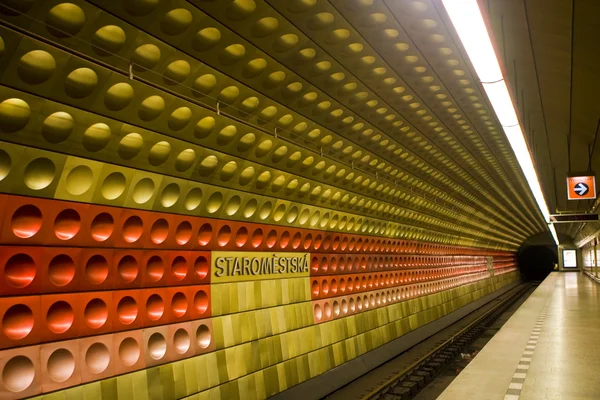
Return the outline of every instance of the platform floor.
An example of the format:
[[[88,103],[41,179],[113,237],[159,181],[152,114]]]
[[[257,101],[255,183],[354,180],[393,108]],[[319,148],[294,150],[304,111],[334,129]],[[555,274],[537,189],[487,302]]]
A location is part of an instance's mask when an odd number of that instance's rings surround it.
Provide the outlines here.
[[[502,400],[569,400],[600,399],[600,318],[600,285],[578,272],[561,273],[555,272],[550,274],[519,309],[442,394],[437,400]]]

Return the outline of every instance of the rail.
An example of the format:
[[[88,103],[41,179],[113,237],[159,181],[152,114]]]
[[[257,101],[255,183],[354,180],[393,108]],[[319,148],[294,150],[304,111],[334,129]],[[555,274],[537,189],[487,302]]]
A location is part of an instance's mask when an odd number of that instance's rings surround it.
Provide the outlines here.
[[[367,393],[360,399],[364,400],[377,399],[388,394],[388,392],[399,385],[408,377],[448,348],[470,333],[481,329],[481,326],[487,322],[493,320],[498,311],[502,310],[502,312],[521,297],[534,283],[524,283],[516,287],[509,292],[507,297],[503,299],[483,314],[468,325],[455,333],[448,339],[435,347],[423,356],[409,366],[396,373],[390,378]],[[403,388],[410,391],[409,386],[417,386],[415,385],[408,385]],[[389,393],[396,396],[400,393]]]

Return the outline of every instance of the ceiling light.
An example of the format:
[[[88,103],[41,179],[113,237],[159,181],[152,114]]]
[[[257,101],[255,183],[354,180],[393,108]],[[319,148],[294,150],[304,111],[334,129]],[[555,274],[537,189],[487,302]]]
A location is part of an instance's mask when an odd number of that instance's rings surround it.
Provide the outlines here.
[[[442,1],[465,48],[481,82],[494,82],[504,79],[498,62],[481,13],[476,0],[442,0]]]
[[[483,87],[489,99],[501,125],[504,126],[513,126],[519,123],[518,118],[511,99],[505,80],[501,80],[493,83],[482,83]]]
[[[520,126],[515,109],[502,74],[501,69],[480,10],[476,0],[442,0],[445,7],[484,89],[509,141],[539,208],[546,222],[549,222],[549,212],[535,169],[533,162]],[[557,244],[558,240],[553,226],[548,226]]]
[[[548,224],[548,226],[555,242],[557,246],[560,244],[559,241],[555,228],[554,224]]]
[[[549,222],[549,212],[534,166],[521,129],[520,125],[513,125],[515,126],[503,127],[503,128],[527,181],[535,199],[544,217],[546,222]]]

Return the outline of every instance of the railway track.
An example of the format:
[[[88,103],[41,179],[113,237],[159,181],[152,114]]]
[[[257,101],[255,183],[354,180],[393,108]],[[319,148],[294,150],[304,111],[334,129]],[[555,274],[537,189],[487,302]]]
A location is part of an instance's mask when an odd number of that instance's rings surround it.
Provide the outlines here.
[[[523,283],[495,299],[452,325],[420,343],[412,349],[399,355],[395,358],[370,372],[354,382],[325,398],[329,400],[334,400],[339,398],[369,400],[408,400],[413,398],[428,384],[433,380],[491,325],[502,314],[538,283]],[[373,374],[373,378],[368,377]]]

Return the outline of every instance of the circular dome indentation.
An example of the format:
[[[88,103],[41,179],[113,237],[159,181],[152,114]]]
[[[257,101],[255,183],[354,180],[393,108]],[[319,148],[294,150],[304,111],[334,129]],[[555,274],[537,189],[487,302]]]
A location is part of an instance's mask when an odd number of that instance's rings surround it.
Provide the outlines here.
[[[75,360],[73,355],[68,349],[60,348],[53,352],[48,359],[46,368],[50,379],[59,383],[67,381],[73,374],[75,370]]]
[[[241,106],[241,107],[244,111],[248,113],[252,113],[256,111],[260,105],[260,101],[257,97],[253,96],[247,98],[242,101]]]
[[[55,334],[61,334],[67,332],[72,327],[74,320],[74,312],[71,305],[65,301],[60,300],[52,304],[48,310],[46,316],[46,321],[48,329]]]
[[[176,317],[183,317],[187,311],[188,303],[187,299],[182,292],[176,292],[171,300],[171,308]]]
[[[166,79],[168,83],[172,84],[176,83],[180,83],[187,79],[190,73],[191,69],[190,65],[187,61],[183,60],[177,60],[172,62],[167,66],[165,71],[163,75]]]
[[[243,74],[245,78],[251,79],[258,76],[263,72],[267,65],[266,59],[261,58],[257,58],[252,60],[247,63],[243,70]]]
[[[129,160],[133,158],[139,154],[143,146],[143,140],[142,136],[138,133],[130,133],[123,137],[119,143],[118,152],[119,155],[122,159]]]
[[[154,222],[151,228],[150,233],[150,237],[152,242],[156,244],[160,244],[164,242],[168,236],[169,230],[169,225],[166,219],[160,218]]]
[[[350,37],[350,31],[346,29],[335,29],[326,37],[325,42],[331,45],[335,45],[340,43],[346,40]]]
[[[104,96],[104,104],[107,109],[111,111],[118,111],[122,109],[127,107],[131,102],[133,98],[134,92],[132,86],[127,83],[122,82],[114,85],[109,88]]]
[[[130,216],[125,222],[122,229],[123,239],[129,243],[133,243],[137,242],[140,238],[143,232],[143,223],[142,219],[138,216]]]
[[[194,305],[196,309],[199,314],[202,314],[207,311],[209,299],[207,293],[202,290],[200,290],[195,294],[194,299]]]
[[[121,196],[124,192],[126,188],[126,178],[122,173],[118,172],[113,172],[106,177],[102,183],[101,192],[104,198],[108,200],[115,200]]]
[[[174,333],[173,342],[175,350],[178,354],[184,354],[190,349],[191,345],[191,339],[189,333],[185,329],[181,328]]]
[[[10,392],[16,393],[21,392],[28,388],[32,384],[35,377],[35,369],[31,360],[25,356],[17,355],[9,360],[5,365],[2,374],[2,379],[5,386]]]
[[[229,104],[233,103],[237,98],[239,95],[240,91],[239,91],[238,87],[232,85],[225,88],[220,92],[218,96],[218,100]]]
[[[4,314],[2,322],[2,328],[6,337],[13,340],[19,340],[28,336],[32,331],[34,323],[34,318],[32,310],[27,305],[21,304],[14,304]]]
[[[245,226],[241,226],[238,230],[235,235],[235,243],[237,247],[243,247],[246,243],[248,240],[248,230]]]
[[[221,169],[219,176],[222,181],[226,182],[230,180],[235,174],[237,170],[238,167],[236,162],[234,161],[230,161],[224,165]]]
[[[218,159],[215,155],[210,155],[208,156],[202,160],[198,168],[198,173],[202,176],[209,176],[215,171],[218,164]]]
[[[269,201],[267,201],[261,206],[259,210],[258,215],[261,220],[266,220],[269,216],[271,213],[273,209],[273,204]]]
[[[94,181],[93,177],[93,173],[90,167],[83,165],[78,165],[69,172],[65,180],[65,190],[70,194],[74,196],[79,196],[85,194],[91,187]]]
[[[212,226],[208,223],[204,223],[200,228],[198,234],[198,242],[201,246],[205,246],[209,243],[212,238]]]
[[[112,216],[108,213],[103,212],[95,216],[91,224],[90,229],[90,233],[93,239],[99,242],[106,241],[112,234],[114,230],[114,221]]]
[[[255,151],[256,156],[260,158],[260,157],[264,157],[266,155],[272,150],[273,146],[273,141],[267,139],[260,142]]]
[[[241,137],[240,139],[237,146],[238,150],[242,152],[248,150],[255,144],[256,140],[256,135],[253,133],[248,133]]]
[[[216,191],[210,195],[207,201],[206,208],[206,209],[210,214],[214,214],[215,213],[219,210],[223,203],[223,194],[220,192]]]
[[[97,342],[91,345],[87,350],[85,356],[85,362],[88,369],[94,374],[99,374],[103,372],[107,369],[110,362],[110,353],[108,349],[105,344]]]
[[[152,146],[152,147],[149,151],[148,156],[148,160],[152,166],[157,166],[163,164],[168,158],[170,154],[171,150],[171,146],[169,142],[161,141]]]
[[[150,282],[156,282],[160,281],[163,277],[165,272],[165,265],[163,260],[159,255],[154,255],[147,260],[146,269],[146,276]]]
[[[120,259],[117,265],[117,271],[119,276],[122,281],[126,283],[130,283],[134,281],[138,277],[139,269],[138,260],[137,262],[136,258],[130,255],[126,255]]]
[[[35,205],[23,205],[16,210],[11,219],[11,225],[13,233],[16,236],[24,239],[32,237],[39,231],[42,225],[42,213]]]
[[[138,115],[140,119],[147,122],[156,119],[164,110],[165,106],[165,102],[162,96],[154,95],[147,98],[142,102],[138,111]]]
[[[191,23],[193,18],[191,12],[186,9],[182,8],[178,8],[170,11],[166,14],[160,24],[161,30],[165,33],[172,36],[181,34],[189,27]]]
[[[42,124],[41,132],[45,140],[51,143],[59,143],[67,139],[71,134],[75,124],[71,115],[65,112],[55,112],[47,117]]]
[[[146,310],[148,318],[152,321],[158,321],[163,316],[164,312],[164,308],[165,308],[163,299],[157,294],[153,294],[146,300]]]
[[[184,206],[186,210],[191,211],[197,209],[201,202],[202,198],[202,191],[201,189],[196,187],[197,188],[192,188],[187,194],[184,202]]]
[[[84,132],[82,140],[82,144],[84,148],[88,151],[92,152],[96,152],[102,150],[109,142],[112,134],[111,130],[109,126],[103,123],[96,123],[91,126]]]
[[[93,329],[97,329],[105,325],[105,324],[108,319],[108,308],[106,303],[102,299],[98,298],[94,298],[85,306],[84,313],[84,318],[87,326]]]
[[[171,272],[176,281],[180,281],[186,277],[188,272],[187,261],[183,256],[176,256],[172,262],[171,267]],[[178,292],[173,298],[172,305],[177,294],[181,294],[185,299],[185,294]],[[181,296],[177,296],[178,299]],[[177,315],[180,316],[182,315]]]
[[[230,3],[226,9],[226,13],[227,17],[231,20],[241,20],[246,18],[256,10],[256,4],[254,0],[235,0]]]
[[[207,258],[203,256],[199,256],[195,261],[194,266],[194,270],[197,278],[199,279],[203,279],[208,275],[209,269],[209,264]],[[208,303],[208,298],[206,298],[206,303]],[[198,296],[198,294],[195,295]]]
[[[282,35],[273,43],[273,47],[275,51],[280,52],[285,52],[290,50],[298,44],[299,40],[298,35],[290,33]]]
[[[251,34],[256,37],[261,38],[268,36],[274,32],[279,26],[279,22],[276,18],[270,17],[262,18],[255,22],[251,29]]]
[[[57,238],[61,240],[69,240],[76,236],[79,231],[81,227],[81,218],[78,212],[72,209],[65,209],[60,212],[56,217],[54,223],[54,232]]]
[[[134,66],[138,70],[142,70],[146,69],[149,70],[155,67],[159,63],[161,56],[161,52],[159,47],[153,44],[145,44],[136,48],[134,52],[131,60]]]
[[[0,128],[3,132],[12,133],[23,129],[29,121],[31,114],[30,106],[23,100],[16,98],[11,98],[5,100],[0,103]]]
[[[186,127],[190,120],[192,116],[192,112],[190,108],[186,107],[179,107],[171,113],[168,121],[168,125],[171,130],[177,131],[182,129]]]
[[[136,302],[133,298],[129,296],[125,296],[118,302],[117,309],[117,315],[120,322],[125,325],[129,325],[134,322],[137,318],[138,312],[138,306]]]
[[[160,202],[163,207],[168,208],[172,207],[178,200],[180,195],[180,188],[178,184],[174,183],[171,183],[166,186],[163,189],[160,196]]]
[[[48,266],[48,278],[52,284],[58,287],[63,287],[67,285],[72,282],[75,276],[76,272],[75,262],[73,260],[69,255],[65,254],[60,254],[54,257],[53,257]]]
[[[208,27],[203,29],[196,33],[192,40],[192,44],[193,48],[197,51],[205,51],[211,49],[219,43],[221,39],[221,32],[217,29],[213,27]]]
[[[257,209],[258,209],[258,202],[256,199],[252,198],[245,204],[243,211],[243,216],[246,218],[250,218],[255,214]]]
[[[51,185],[55,178],[56,168],[54,163],[48,158],[41,157],[30,162],[26,167],[24,173],[24,182],[27,187],[32,190],[41,190],[46,188]]]
[[[108,276],[109,271],[108,262],[104,256],[98,254],[94,255],[87,261],[85,269],[85,273],[89,282],[95,285],[98,285],[104,282]]]
[[[233,195],[228,201],[225,208],[225,211],[228,216],[232,216],[236,214],[239,210],[241,205],[241,197],[237,195]]]
[[[196,340],[197,346],[198,346],[203,349],[208,348],[212,340],[210,331],[207,325],[202,324],[200,325],[199,325],[196,331]]]
[[[234,139],[237,134],[237,128],[233,125],[227,125],[218,133],[217,137],[217,141],[219,145],[225,145],[229,143]]]
[[[98,82],[98,77],[95,71],[89,68],[84,67],[73,70],[67,77],[65,81],[65,91],[70,97],[78,99],[83,98],[91,94],[97,86]]]
[[[37,269],[34,260],[28,255],[23,253],[19,253],[11,256],[6,263],[4,267],[4,278],[9,285],[15,288],[24,288],[30,285],[35,278]]]
[[[86,18],[82,9],[78,6],[72,3],[63,3],[55,6],[50,9],[46,17],[46,24],[50,33],[56,37],[63,38],[75,35],[79,32],[85,23]]]
[[[179,224],[177,228],[176,227],[175,238],[176,242],[180,245],[184,245],[188,243],[191,238],[192,234],[192,227],[191,223],[187,221],[184,221]]]
[[[228,46],[223,50],[219,56],[219,61],[223,64],[227,66],[233,65],[241,60],[246,54],[246,50],[244,46],[240,44],[233,44]]]
[[[132,198],[134,202],[141,205],[146,203],[151,200],[154,194],[155,189],[155,185],[154,181],[150,178],[143,178],[136,183],[132,192]]]
[[[124,30],[118,26],[114,25],[107,25],[97,30],[92,38],[92,49],[98,54],[102,56],[109,56],[119,52],[125,43],[126,37]]]
[[[54,72],[56,67],[56,62],[53,56],[48,52],[41,50],[34,50],[27,53],[21,57],[18,63],[17,72],[22,81],[29,84],[40,84],[48,80]]]
[[[211,133],[215,126],[216,122],[213,117],[204,117],[196,124],[195,131],[195,136],[200,139],[207,137]]]
[[[192,149],[184,149],[177,157],[175,163],[175,169],[179,172],[184,172],[188,170],[192,166],[195,161],[196,157],[196,152]]]
[[[140,357],[141,353],[140,345],[135,339],[131,337],[127,337],[120,343],[118,351],[119,357],[124,366],[130,367],[137,363]]]
[[[155,332],[149,337],[148,342],[148,350],[150,357],[156,360],[160,360],[165,356],[167,348],[167,344],[165,339],[163,335],[158,332]]]
[[[334,22],[335,18],[333,14],[326,12],[323,12],[316,14],[309,19],[307,23],[308,28],[312,30],[320,30],[330,25]]]

